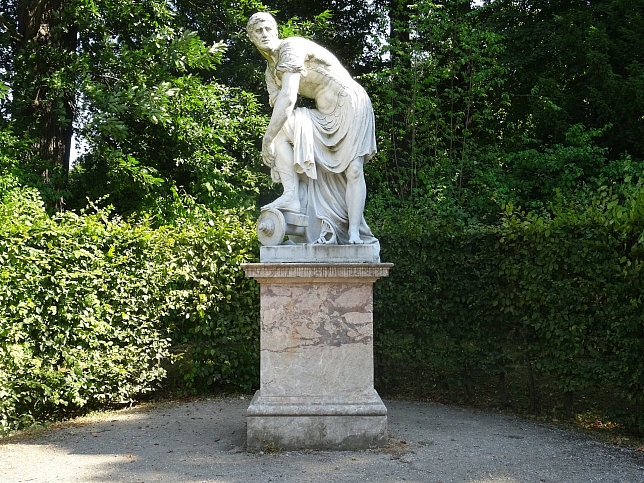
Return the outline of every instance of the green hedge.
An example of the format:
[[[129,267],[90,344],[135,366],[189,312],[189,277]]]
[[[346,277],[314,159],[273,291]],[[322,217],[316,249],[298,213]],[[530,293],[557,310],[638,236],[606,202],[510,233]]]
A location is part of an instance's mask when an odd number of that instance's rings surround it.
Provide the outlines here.
[[[253,283],[245,279],[238,264],[251,260],[254,237],[247,215],[233,212],[213,213],[197,205],[187,206],[175,225],[155,228],[149,219],[124,221],[103,208],[79,215],[71,213],[49,217],[36,191],[8,186],[0,204],[0,433],[36,422],[57,419],[104,404],[125,403],[158,388],[166,373],[171,353],[187,352],[181,388],[190,393],[219,383],[248,387],[257,379],[257,290]]]
[[[603,189],[582,202],[557,205],[548,216],[525,214],[508,207],[497,226],[459,224],[448,220],[433,219],[424,211],[390,213],[373,226],[382,246],[382,260],[396,263],[391,276],[376,283],[375,303],[377,382],[384,392],[413,392],[417,395],[475,402],[497,397],[499,404],[517,404],[536,410],[562,409],[569,414],[574,410],[598,410],[617,421],[644,429],[644,187],[641,183],[619,197]]]
[[[382,245],[382,260],[396,263],[392,274],[375,284],[376,377],[380,391],[475,402],[497,397],[499,402],[539,409],[598,410],[617,421],[644,428],[644,270],[644,188],[640,183],[616,196],[601,190],[581,202],[557,205],[548,216],[527,215],[509,207],[495,226],[459,222],[457,217],[431,215],[431,210],[381,209],[368,217]],[[37,192],[6,183],[0,210],[0,431],[8,431],[39,421],[57,419],[98,405],[128,402],[161,386],[167,367],[180,368],[174,386],[184,393],[204,392],[226,384],[250,390],[258,379],[258,291],[256,283],[244,276],[239,264],[255,261],[256,246],[252,218],[245,213],[225,211],[215,213],[187,200],[177,200],[174,225],[157,227],[150,219],[122,220],[103,208],[84,213],[47,216]]]

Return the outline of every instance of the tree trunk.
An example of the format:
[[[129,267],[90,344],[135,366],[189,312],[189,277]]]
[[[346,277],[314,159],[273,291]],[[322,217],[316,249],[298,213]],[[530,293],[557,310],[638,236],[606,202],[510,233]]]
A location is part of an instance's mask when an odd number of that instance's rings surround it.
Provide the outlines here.
[[[471,403],[474,397],[474,393],[471,372],[467,364],[464,364],[462,368],[461,375],[461,379],[464,391],[465,400],[467,403]]]
[[[13,67],[15,72],[14,97],[16,109],[14,116],[19,127],[34,138],[37,151],[46,164],[42,174],[46,182],[51,182],[54,190],[59,193],[64,186],[69,169],[75,100],[73,84],[64,72],[68,67],[66,60],[77,48],[77,31],[74,25],[62,25],[65,21],[63,14],[64,0],[21,0],[18,5],[18,40],[16,61]],[[53,74],[62,79],[62,87],[52,87],[50,80]],[[62,197],[56,204],[62,207]]]
[[[572,418],[574,415],[574,391],[565,391],[563,397],[564,411],[567,418]]]
[[[510,406],[510,399],[507,390],[506,379],[505,375],[506,375],[504,371],[500,371],[498,375],[498,394],[500,407],[505,408]]]
[[[535,413],[538,409],[538,399],[533,369],[531,360],[527,355],[526,358],[527,383],[530,402],[530,410]]]
[[[407,180],[405,185],[395,187],[400,197],[405,198],[413,188],[414,175],[412,163],[413,149],[412,139],[413,134],[410,128],[410,113],[413,108],[412,62],[409,50],[410,36],[410,11],[407,0],[389,0],[389,14],[390,26],[389,43],[391,47],[390,54],[390,64],[394,73],[391,89],[391,106],[392,110],[390,131],[391,143],[389,158],[398,172],[397,180]]]

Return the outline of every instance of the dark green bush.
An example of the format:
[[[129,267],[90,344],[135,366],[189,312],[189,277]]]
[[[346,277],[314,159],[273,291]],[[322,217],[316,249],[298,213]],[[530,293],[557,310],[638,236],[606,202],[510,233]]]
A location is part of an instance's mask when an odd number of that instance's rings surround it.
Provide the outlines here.
[[[494,337],[504,337],[503,332],[491,331],[487,325],[494,322],[486,308],[495,283],[493,233],[489,228],[478,226],[467,227],[457,219],[432,217],[426,210],[392,212],[373,227],[382,245],[381,260],[396,264],[390,276],[375,284],[376,357],[379,381],[385,391],[406,391],[405,386],[411,386],[416,394],[443,397],[465,390],[467,400],[473,398],[471,378],[490,364],[486,350],[488,344],[494,344]],[[400,371],[407,364],[412,370]]]
[[[423,396],[472,401],[497,397],[498,403],[545,409],[596,409],[618,421],[644,429],[644,277],[644,187],[627,179],[618,196],[605,187],[577,202],[559,203],[549,215],[524,214],[508,206],[499,225],[491,226],[462,223],[457,219],[423,210],[393,210],[372,225],[382,245],[382,260],[396,264],[390,277],[376,283],[375,301],[377,382],[385,392],[414,392]]]
[[[503,313],[511,316],[524,333],[527,354],[537,372],[545,376],[544,389],[561,395],[567,412],[572,412],[573,397],[587,395],[621,420],[644,428],[644,362],[641,357],[644,346],[644,259],[644,186],[638,184],[622,196],[611,195],[607,189],[600,190],[585,202],[556,206],[551,217],[547,218],[521,214],[509,208],[500,227],[500,250],[499,271],[503,281],[503,288],[494,299],[494,305]]]

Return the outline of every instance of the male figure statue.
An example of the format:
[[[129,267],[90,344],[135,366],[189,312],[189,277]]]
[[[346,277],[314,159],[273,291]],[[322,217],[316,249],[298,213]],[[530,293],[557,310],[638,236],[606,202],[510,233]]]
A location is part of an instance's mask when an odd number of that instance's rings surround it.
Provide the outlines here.
[[[268,62],[265,74],[270,104],[273,108],[272,116],[263,140],[262,149],[263,161],[270,167],[273,181],[282,183],[284,190],[283,195],[265,207],[308,214],[307,242],[344,244],[377,243],[363,217],[366,193],[363,165],[372,158],[376,151],[374,114],[370,100],[363,88],[354,80],[333,54],[310,40],[298,36],[279,40],[276,20],[267,12],[259,12],[250,17],[247,27],[248,37]],[[315,100],[316,109],[295,107],[298,95]]]

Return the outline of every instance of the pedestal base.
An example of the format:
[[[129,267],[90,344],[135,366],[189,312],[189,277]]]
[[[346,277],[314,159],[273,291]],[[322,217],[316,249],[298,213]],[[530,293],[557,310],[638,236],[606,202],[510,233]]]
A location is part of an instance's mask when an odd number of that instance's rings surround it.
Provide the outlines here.
[[[370,397],[352,397],[345,401],[329,398],[299,397],[262,397],[261,391],[257,391],[247,411],[247,446],[250,451],[272,448],[289,450],[298,449],[320,449],[351,450],[364,449],[382,446],[387,442],[387,410],[375,391]]]
[[[373,284],[379,277],[386,276],[392,265],[379,263],[301,263],[264,263],[244,265],[245,274],[258,280],[261,286],[260,387],[247,411],[247,446],[249,450],[260,450],[267,447],[283,449],[363,449],[386,444],[386,409],[373,385]]]

